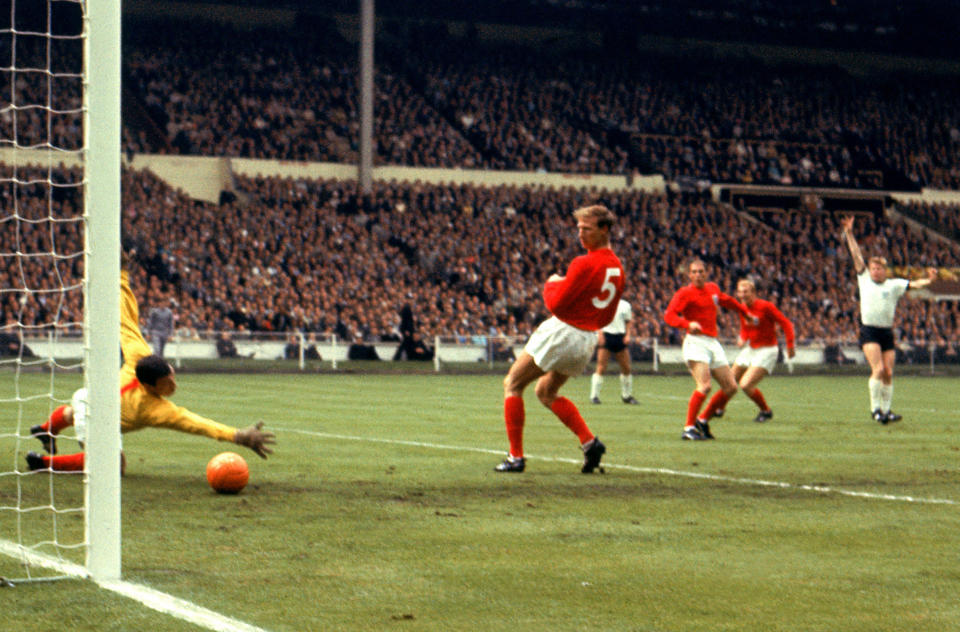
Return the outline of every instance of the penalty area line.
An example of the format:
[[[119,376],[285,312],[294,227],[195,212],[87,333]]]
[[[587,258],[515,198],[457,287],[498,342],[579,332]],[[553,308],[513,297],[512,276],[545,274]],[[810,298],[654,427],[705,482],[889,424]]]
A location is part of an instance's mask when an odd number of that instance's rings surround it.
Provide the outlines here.
[[[960,502],[952,499],[931,498],[858,491],[823,485],[801,484],[748,478],[652,467],[644,467],[604,462],[603,467],[640,473],[691,478],[752,486],[778,488],[867,499],[910,503],[957,506]],[[445,450],[501,455],[505,451],[477,447],[459,446],[417,441],[348,435],[284,428],[276,430],[326,438],[364,442],[379,443]],[[581,460],[559,457],[529,455],[534,459],[551,462],[582,464]]]
[[[254,626],[205,608],[193,603],[145,586],[121,580],[108,580],[100,581],[92,580],[100,587],[138,602],[151,609],[174,617],[203,628],[216,632],[269,632],[261,628]],[[32,565],[51,569],[75,579],[92,579],[85,567],[54,558],[9,541],[0,539],[0,553]]]

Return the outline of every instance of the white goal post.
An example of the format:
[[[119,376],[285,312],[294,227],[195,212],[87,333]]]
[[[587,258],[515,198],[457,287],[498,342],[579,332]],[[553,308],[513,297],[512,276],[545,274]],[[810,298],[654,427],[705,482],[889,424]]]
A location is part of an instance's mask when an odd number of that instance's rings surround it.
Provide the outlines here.
[[[121,0],[8,0],[9,13],[0,22],[2,53],[0,92],[0,184],[6,201],[0,213],[0,280],[0,309],[6,308],[0,327],[6,338],[19,339],[19,353],[0,361],[3,381],[13,376],[0,395],[0,451],[4,456],[0,482],[0,553],[16,559],[27,576],[21,581],[46,581],[40,569],[107,582],[121,578],[120,465],[120,347],[121,73]],[[37,359],[25,343],[25,333],[44,335],[53,348],[61,337],[80,323],[79,268],[73,264],[83,258],[82,308],[83,342],[82,368],[88,414],[82,491],[64,475],[36,465],[43,450],[33,427],[45,421],[41,416],[68,402],[76,378],[69,375],[78,366],[60,364],[55,347]],[[69,518],[73,513],[83,515],[82,536]],[[47,381],[46,392],[36,390],[42,379]],[[77,559],[65,559],[64,552],[75,552]]]
[[[87,569],[93,579],[100,581],[119,579],[121,574],[120,468],[120,390],[119,377],[120,355],[120,302],[121,116],[121,0],[86,0],[84,20],[84,77],[85,217],[86,221],[84,335],[85,340],[84,369],[89,409],[86,473],[86,510]]]

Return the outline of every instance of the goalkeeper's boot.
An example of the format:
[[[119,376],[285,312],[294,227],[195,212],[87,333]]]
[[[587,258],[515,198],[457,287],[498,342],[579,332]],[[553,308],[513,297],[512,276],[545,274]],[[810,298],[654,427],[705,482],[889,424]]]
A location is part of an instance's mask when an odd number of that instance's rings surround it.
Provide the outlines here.
[[[637,400],[631,395],[626,397],[622,397],[622,400],[624,404],[634,405],[638,405],[640,402]]]
[[[695,423],[695,427],[699,432],[704,439],[711,440],[715,438],[710,429],[708,421],[699,419]]]
[[[599,467],[601,459],[606,450],[605,445],[596,437],[583,447],[584,457],[584,462],[581,471],[587,474],[591,473]],[[603,473],[605,471],[600,467],[600,472]]]
[[[48,469],[48,467],[43,456],[36,452],[31,451],[26,454],[26,460],[28,469],[32,471],[39,470]]]
[[[41,425],[35,425],[30,428],[31,435],[39,440],[42,444],[46,452],[50,454],[56,454],[57,451],[55,435],[49,432]]]
[[[768,421],[773,418],[773,414],[772,410],[768,410],[764,411],[760,411],[758,415],[754,418],[754,422],[763,423]]]
[[[525,457],[514,457],[508,454],[507,459],[505,460],[494,468],[496,472],[522,473],[525,468]]]
[[[903,417],[900,415],[895,413],[891,410],[884,414],[884,420],[882,423],[886,424],[900,421]]]

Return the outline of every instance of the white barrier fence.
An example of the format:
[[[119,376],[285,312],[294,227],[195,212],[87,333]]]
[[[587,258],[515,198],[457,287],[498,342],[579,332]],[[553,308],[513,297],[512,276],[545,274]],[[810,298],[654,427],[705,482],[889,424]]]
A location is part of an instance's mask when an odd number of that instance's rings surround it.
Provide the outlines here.
[[[341,340],[334,336],[321,336],[310,334],[241,334],[237,332],[203,332],[189,337],[175,335],[167,341],[164,355],[178,367],[183,361],[226,359],[231,357],[255,360],[294,360],[302,370],[309,362],[324,361],[336,368],[339,363],[360,359],[391,361],[398,355],[399,342],[352,342]],[[432,362],[438,372],[446,363],[485,363],[491,366],[495,363],[511,361],[522,350],[524,341],[510,338],[476,335],[472,336],[438,336],[422,347],[424,352],[418,359]],[[82,337],[52,336],[44,338],[25,338],[24,343],[36,356],[63,359],[79,358],[82,354]],[[662,346],[652,339],[641,342],[638,356],[644,358],[632,360],[636,369],[658,371],[661,364],[682,364],[680,346]],[[792,372],[792,365],[820,365],[826,362],[825,348],[821,345],[810,345],[797,348],[796,355],[786,367]],[[865,360],[860,349],[852,345],[842,345],[840,350],[846,363],[864,364]],[[731,363],[739,349],[731,342],[723,345]],[[932,368],[935,353],[929,353]]]

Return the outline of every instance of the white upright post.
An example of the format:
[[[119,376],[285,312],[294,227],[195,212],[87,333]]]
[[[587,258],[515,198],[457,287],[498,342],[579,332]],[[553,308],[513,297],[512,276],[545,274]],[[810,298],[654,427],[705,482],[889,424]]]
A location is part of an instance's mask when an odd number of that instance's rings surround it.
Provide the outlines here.
[[[297,334],[299,347],[298,360],[298,367],[301,372],[305,369],[305,348],[306,338],[302,331],[298,331]]]
[[[119,378],[120,356],[120,232],[121,180],[120,161],[121,11],[120,0],[92,0],[86,3],[84,53],[85,216],[86,220],[85,269],[85,381],[88,391],[88,418],[86,449],[87,569],[95,581],[119,580],[121,573],[120,468],[121,449],[119,428],[120,410]]]

